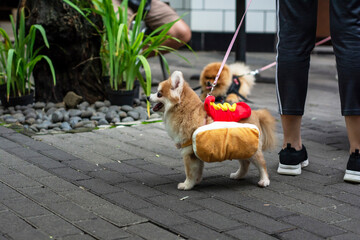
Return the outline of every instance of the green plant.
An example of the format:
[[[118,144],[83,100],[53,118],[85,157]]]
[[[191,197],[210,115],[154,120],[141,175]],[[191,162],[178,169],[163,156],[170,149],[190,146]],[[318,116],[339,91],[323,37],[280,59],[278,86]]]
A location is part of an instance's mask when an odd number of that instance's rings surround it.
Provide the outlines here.
[[[29,30],[28,34],[26,36],[24,8],[20,10],[19,26],[17,30],[12,16],[10,16],[14,38],[14,43],[11,42],[9,37],[4,29],[0,28],[0,34],[6,40],[0,45],[1,51],[1,57],[0,55],[1,66],[5,68],[5,79],[7,86],[7,97],[9,100],[10,93],[14,96],[22,96],[30,93],[32,84],[30,78],[35,65],[42,59],[46,60],[50,68],[54,84],[55,86],[56,82],[55,71],[51,61],[47,56],[38,54],[42,47],[34,50],[34,45],[37,31],[39,31],[45,44],[49,49],[49,45],[44,28],[40,25],[32,25]]]
[[[181,41],[167,34],[169,30],[178,20],[165,24],[154,30],[148,35],[145,34],[141,25],[145,12],[144,13],[145,0],[142,0],[131,28],[128,19],[127,12],[128,0],[123,0],[120,7],[115,11],[111,0],[92,0],[94,7],[92,11],[101,16],[104,24],[104,29],[99,29],[91,22],[87,16],[89,11],[84,11],[78,7],[69,0],[62,0],[70,5],[86,18],[97,30],[102,38],[102,44],[101,55],[103,66],[103,75],[109,75],[109,83],[112,89],[117,90],[125,84],[127,91],[133,89],[135,79],[138,79],[147,97],[151,91],[151,70],[147,58],[153,51],[161,56],[164,61],[167,70],[169,71],[168,63],[162,53],[163,51],[172,52],[177,52],[173,48],[161,45],[167,40],[170,39],[177,41]],[[146,79],[144,79],[140,71],[141,67],[143,67]],[[187,59],[177,54],[186,61]]]
[[[4,84],[6,83],[5,79],[6,69],[6,65],[7,53],[11,45],[11,43],[8,35],[1,27],[0,29],[0,85]]]

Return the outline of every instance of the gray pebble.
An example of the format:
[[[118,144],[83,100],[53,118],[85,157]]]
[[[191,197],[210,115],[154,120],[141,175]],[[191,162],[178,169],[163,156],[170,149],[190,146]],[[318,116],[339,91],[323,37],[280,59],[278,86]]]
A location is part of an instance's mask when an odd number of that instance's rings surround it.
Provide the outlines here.
[[[140,116],[139,112],[135,111],[129,111],[127,114],[128,116],[134,118],[132,119],[137,120],[141,117]]]
[[[25,123],[30,125],[34,124],[36,120],[34,119],[36,118],[27,118],[25,121]]]
[[[121,107],[121,111],[122,110],[126,112],[132,111],[133,109],[134,108],[128,105],[124,105]]]
[[[127,113],[123,111],[120,111],[119,113],[119,117],[122,118],[123,118],[127,117]]]
[[[96,101],[95,104],[95,108],[97,108],[97,109],[105,106],[105,103],[100,101]]]
[[[35,109],[41,109],[45,108],[46,104],[43,102],[36,102],[34,106]]]
[[[81,118],[91,118],[93,116],[93,112],[88,110],[86,110],[81,113]]]
[[[118,116],[116,112],[114,111],[110,111],[106,113],[105,118],[108,122],[111,122],[113,118],[117,117]]]
[[[98,123],[100,125],[108,125],[109,124],[107,120],[103,118],[99,120]]]
[[[60,126],[62,130],[67,131],[71,130],[72,129],[69,123],[68,122],[64,122],[60,124],[62,125]]]
[[[63,121],[64,117],[64,115],[59,111],[57,111],[53,113],[52,116],[52,122],[56,123],[59,122]]]
[[[122,118],[122,122],[132,122],[135,120],[131,117],[127,117],[123,119]]]
[[[104,103],[106,107],[110,107],[111,106],[111,102],[109,100],[105,100]]]
[[[69,112],[69,115],[70,117],[81,116],[82,112],[81,110],[75,109],[71,109],[67,112]]]
[[[107,113],[109,110],[109,108],[105,106],[104,106],[100,108],[99,107],[98,111],[103,113]]]

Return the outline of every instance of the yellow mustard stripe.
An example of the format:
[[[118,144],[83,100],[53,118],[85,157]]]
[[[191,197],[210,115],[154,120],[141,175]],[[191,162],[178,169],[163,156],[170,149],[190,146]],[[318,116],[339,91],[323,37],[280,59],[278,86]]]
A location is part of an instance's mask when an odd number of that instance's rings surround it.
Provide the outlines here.
[[[235,103],[231,105],[228,103],[227,102],[223,104],[218,103],[218,104],[213,103],[215,102],[210,102],[210,105],[214,107],[215,111],[216,110],[222,109],[220,110],[225,111],[231,110],[229,111],[233,112],[235,111],[237,106],[236,103]]]

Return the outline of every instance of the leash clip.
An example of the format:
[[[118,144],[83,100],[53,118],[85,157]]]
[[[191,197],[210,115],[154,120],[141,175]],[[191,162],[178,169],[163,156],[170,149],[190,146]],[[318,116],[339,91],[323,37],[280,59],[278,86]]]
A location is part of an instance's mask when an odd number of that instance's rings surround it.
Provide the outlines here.
[[[259,72],[259,71],[257,68],[256,70],[249,72],[251,73],[249,74],[254,76],[258,74]]]

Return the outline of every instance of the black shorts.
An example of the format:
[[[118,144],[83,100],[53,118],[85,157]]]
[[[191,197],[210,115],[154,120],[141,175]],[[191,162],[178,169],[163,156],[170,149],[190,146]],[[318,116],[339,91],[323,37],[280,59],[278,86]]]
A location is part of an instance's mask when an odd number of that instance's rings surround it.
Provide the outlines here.
[[[317,0],[277,0],[278,39],[277,50],[277,64],[276,79],[277,95],[280,114],[289,115],[303,115],[308,83],[308,76],[311,52],[315,46],[317,17]],[[332,40],[337,66],[342,115],[360,115],[360,0],[330,0],[330,27]]]

